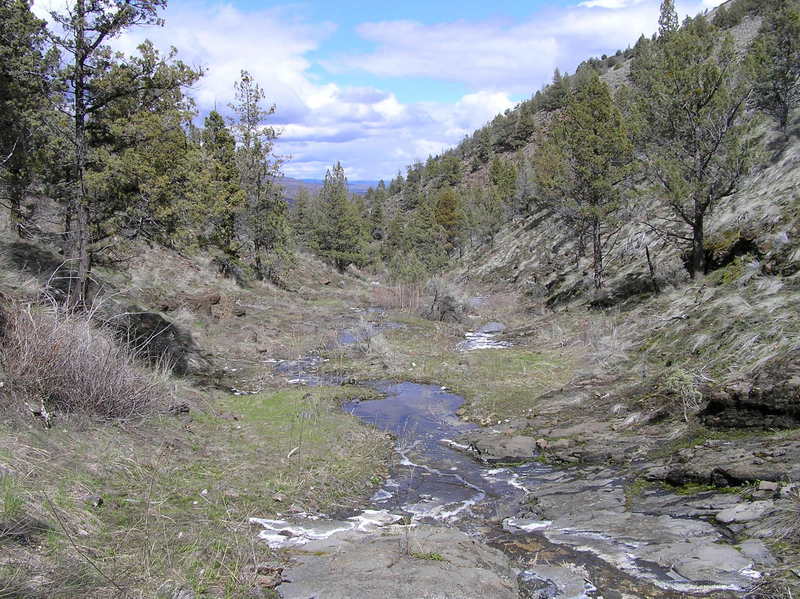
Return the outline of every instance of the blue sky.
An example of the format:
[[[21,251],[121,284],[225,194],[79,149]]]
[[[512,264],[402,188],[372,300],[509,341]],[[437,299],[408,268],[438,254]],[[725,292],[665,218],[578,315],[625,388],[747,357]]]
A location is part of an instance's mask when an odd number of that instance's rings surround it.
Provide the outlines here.
[[[283,169],[288,176],[320,179],[333,162],[341,161],[351,179],[388,179],[414,161],[442,151],[549,82],[555,67],[571,72],[585,58],[622,49],[656,30],[660,0],[470,0],[340,1],[170,0],[163,27],[132,30],[114,43],[121,51],[132,51],[146,37],[164,49],[175,46],[184,61],[207,70],[205,76],[191,91],[202,114],[214,107],[226,108],[241,68],[251,72],[278,109],[270,122],[282,131],[276,150],[288,158]],[[676,0],[681,17],[716,6],[722,0]],[[35,0],[34,9],[42,15],[69,0]]]

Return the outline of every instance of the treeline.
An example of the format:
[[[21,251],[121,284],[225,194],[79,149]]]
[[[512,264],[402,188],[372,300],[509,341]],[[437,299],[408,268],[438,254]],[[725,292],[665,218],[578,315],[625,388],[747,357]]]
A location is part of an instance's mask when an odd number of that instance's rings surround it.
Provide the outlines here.
[[[63,12],[54,12],[50,28],[31,13],[29,0],[4,0],[0,5],[0,190],[18,236],[28,237],[43,233],[34,229],[30,216],[33,198],[46,197],[58,202],[64,214],[57,241],[63,250],[66,268],[72,281],[69,297],[71,305],[82,303],[92,267],[121,239],[139,238],[181,250],[202,250],[213,254],[221,270],[240,276],[278,279],[291,262],[291,236],[286,205],[276,181],[281,161],[272,152],[276,131],[264,123],[275,108],[265,105],[263,90],[246,71],[235,84],[235,101],[230,107],[230,120],[213,110],[199,127],[194,122],[198,110],[184,91],[203,75],[178,59],[175,49],[164,55],[146,41],[133,57],[112,50],[108,42],[133,26],[162,24],[159,15],[166,0],[128,0],[124,2],[73,1]]]
[[[690,275],[706,271],[705,222],[720,200],[734,192],[745,177],[762,162],[761,122],[770,118],[787,137],[793,112],[800,100],[800,2],[796,0],[737,1],[717,12],[711,22],[704,14],[679,23],[673,0],[662,1],[658,33],[651,38],[641,37],[635,46],[612,57],[587,60],[572,77],[556,73],[552,84],[513,110],[499,116],[452,150],[409,166],[406,172],[368,192],[364,199],[351,199],[350,215],[360,222],[357,265],[382,264],[398,280],[416,280],[443,268],[466,247],[491,244],[495,234],[514,217],[540,213],[558,221],[574,243],[578,260],[587,253],[592,261],[595,287],[603,287],[605,259],[623,225],[635,218],[655,235],[683,246]],[[744,52],[738,51],[728,29],[748,15],[761,17],[760,32]],[[620,66],[625,59],[630,59],[624,82],[612,90],[601,77],[603,71]],[[331,252],[318,234],[306,231],[306,240],[324,255]],[[327,191],[309,203],[319,211],[331,205]],[[310,219],[298,210],[297,227],[316,218]],[[641,208],[643,199],[650,208],[643,217]]]

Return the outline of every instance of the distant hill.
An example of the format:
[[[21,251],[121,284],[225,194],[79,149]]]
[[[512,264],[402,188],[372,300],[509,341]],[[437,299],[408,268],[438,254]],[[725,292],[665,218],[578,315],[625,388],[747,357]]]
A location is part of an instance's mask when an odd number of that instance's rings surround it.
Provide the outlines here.
[[[283,177],[278,181],[284,187],[284,198],[290,201],[296,197],[301,187],[305,187],[310,193],[315,194],[321,189],[323,184],[322,180],[308,179],[296,179],[288,177]],[[348,187],[350,192],[357,195],[364,195],[370,187],[375,187],[378,181],[348,181]]]

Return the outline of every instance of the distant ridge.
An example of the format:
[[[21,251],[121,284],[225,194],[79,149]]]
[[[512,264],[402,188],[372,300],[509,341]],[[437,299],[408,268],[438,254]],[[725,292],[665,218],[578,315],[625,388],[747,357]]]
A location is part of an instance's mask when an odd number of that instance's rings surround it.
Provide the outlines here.
[[[281,177],[278,182],[283,186],[285,199],[294,201],[301,187],[305,187],[310,193],[315,194],[322,188],[323,180],[309,179],[297,179],[289,177]],[[351,193],[358,195],[364,195],[370,187],[375,187],[378,181],[368,181],[360,180],[358,181],[348,181],[348,188]]]

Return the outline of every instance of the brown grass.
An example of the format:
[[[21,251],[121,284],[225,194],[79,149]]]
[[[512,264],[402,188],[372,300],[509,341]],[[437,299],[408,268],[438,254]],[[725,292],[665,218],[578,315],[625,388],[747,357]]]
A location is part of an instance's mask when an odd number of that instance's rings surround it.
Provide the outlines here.
[[[0,343],[0,355],[7,377],[7,392],[2,400],[18,410],[36,413],[49,425],[50,412],[81,413],[108,419],[128,419],[142,416],[152,410],[158,400],[169,394],[158,371],[147,370],[136,363],[135,355],[116,341],[110,333],[95,326],[88,314],[66,313],[57,309],[18,304],[8,309],[5,333]]]
[[[373,291],[372,301],[377,306],[392,310],[399,310],[417,312],[422,308],[424,303],[423,299],[425,294],[424,284],[418,283],[410,283],[408,284],[397,284],[376,286]]]

